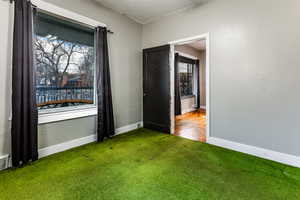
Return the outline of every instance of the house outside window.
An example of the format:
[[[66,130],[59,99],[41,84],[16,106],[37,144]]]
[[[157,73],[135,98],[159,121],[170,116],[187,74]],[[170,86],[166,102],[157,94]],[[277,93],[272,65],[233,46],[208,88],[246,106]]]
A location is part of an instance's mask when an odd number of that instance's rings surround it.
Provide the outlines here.
[[[35,59],[36,69],[36,98],[39,111],[54,111],[70,109],[87,106],[95,106],[95,62],[94,33],[94,29],[66,19],[38,11],[34,23],[35,36],[34,39]]]

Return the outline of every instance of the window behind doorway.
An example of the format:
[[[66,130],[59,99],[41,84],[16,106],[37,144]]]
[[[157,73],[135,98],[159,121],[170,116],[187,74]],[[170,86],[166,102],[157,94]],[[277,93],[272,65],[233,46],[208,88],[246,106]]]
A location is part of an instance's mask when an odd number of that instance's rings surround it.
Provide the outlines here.
[[[193,78],[193,74],[194,68],[193,70],[194,65],[192,64],[180,62],[179,64],[179,68],[180,84],[180,92],[182,97],[193,95],[193,82],[194,84]]]
[[[191,59],[183,56],[179,56],[179,71],[178,69],[179,74],[179,78],[180,94],[182,98],[190,96],[195,95],[195,91],[197,88],[196,81],[195,81],[197,78],[198,77],[196,73],[195,75],[197,60]]]

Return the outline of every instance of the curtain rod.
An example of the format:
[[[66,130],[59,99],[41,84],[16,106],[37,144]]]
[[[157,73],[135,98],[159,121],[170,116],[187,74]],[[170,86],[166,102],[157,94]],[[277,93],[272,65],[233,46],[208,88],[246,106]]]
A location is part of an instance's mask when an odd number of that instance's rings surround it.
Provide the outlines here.
[[[108,29],[107,28],[107,33],[111,34],[115,34],[114,33],[112,30]],[[9,0],[11,4],[16,0]],[[35,8],[38,8],[36,5],[32,4]]]

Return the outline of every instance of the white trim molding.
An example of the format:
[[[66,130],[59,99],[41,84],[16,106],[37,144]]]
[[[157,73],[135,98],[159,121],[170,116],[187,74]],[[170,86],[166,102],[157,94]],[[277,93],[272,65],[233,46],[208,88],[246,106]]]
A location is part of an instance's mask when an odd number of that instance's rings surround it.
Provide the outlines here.
[[[0,170],[2,170],[8,168],[10,165],[10,157],[7,153],[7,155],[0,156],[0,162],[2,159],[5,163],[5,164],[4,168],[0,168]]]
[[[177,53],[181,56],[189,58],[194,60],[198,60],[199,58],[196,57],[189,54],[185,53],[175,50],[175,53]]]
[[[6,159],[10,156],[8,155],[9,154],[0,156],[0,160],[5,159]]]
[[[66,108],[46,109],[48,110],[39,111],[39,118],[38,120],[39,124],[42,124],[54,122],[66,120],[78,118],[90,116],[97,115],[97,108],[95,103],[93,106],[81,106],[73,107],[70,109]],[[107,25],[103,23],[69,10],[60,7],[42,0],[33,0],[30,2],[36,6],[38,10],[60,17],[64,19],[68,19],[73,21],[77,23],[84,24],[92,27],[96,27],[100,26],[103,27],[107,27]],[[94,102],[96,102],[96,89],[94,92]]]
[[[139,122],[125,126],[119,128],[115,130],[115,136],[118,135],[128,132],[133,130],[138,129],[143,127],[143,122]]]
[[[97,138],[96,135],[92,135],[76,139],[59,144],[50,146],[39,150],[39,158],[41,158],[57,153],[61,152],[77,147],[90,143],[95,142]]]
[[[204,34],[195,36],[177,40],[176,41],[172,41],[168,43],[171,46],[170,51],[170,77],[174,77],[174,61],[175,45],[182,45],[201,40],[205,40],[206,44],[206,75],[205,73],[206,79],[206,138],[209,138],[210,134],[210,81],[210,33],[206,33]],[[171,79],[170,84],[170,90],[171,98],[170,103],[171,127],[171,133],[174,134],[175,130],[175,105],[174,107],[175,101],[175,92],[174,79]]]
[[[82,15],[76,13],[65,9],[52,4],[44,1],[42,0],[31,0],[32,4],[34,4],[39,9],[45,11],[49,13],[52,13],[59,16],[73,20],[84,24],[89,25],[93,27],[101,26],[103,27],[107,27],[107,25],[103,23],[97,21]]]
[[[87,144],[97,141],[97,137],[96,134],[95,134],[87,136],[62,143],[50,146],[45,148],[39,149],[39,158],[42,158],[50,155],[68,150],[77,147]],[[115,136],[118,135],[132,131],[143,127],[143,122],[141,121],[136,123],[121,127],[116,129],[115,132]],[[0,160],[3,159],[6,161],[6,165],[4,169],[11,167],[11,159],[9,155],[2,155],[4,156],[0,156]],[[1,168],[0,171],[2,170]]]
[[[191,108],[187,108],[189,109],[182,110],[182,114],[184,114],[198,110],[194,107]]]
[[[92,106],[94,107],[86,108],[74,108],[71,110],[66,110],[64,111],[62,110],[58,112],[48,112],[42,113],[44,112],[39,112],[38,117],[38,124],[44,124],[62,121],[73,119],[81,118],[86,117],[92,116],[96,116],[98,112],[96,106]],[[10,122],[12,120],[12,116],[10,116],[9,119]],[[53,110],[56,111],[56,109]]]
[[[95,142],[97,139],[96,134],[95,134],[81,138],[76,139],[59,144],[47,147],[39,150],[39,158],[41,158],[57,153],[61,152],[77,147],[90,143]],[[115,130],[116,135],[115,136],[143,127],[143,122],[138,122],[136,123],[121,127]]]
[[[292,155],[274,151],[249,145],[239,143],[213,137],[209,137],[207,140],[207,143],[217,146],[233,150],[251,155],[270,160],[285,164],[296,167],[300,168],[300,157]]]
[[[205,34],[195,36],[186,38],[173,41],[169,42],[170,45],[181,45],[190,43],[195,41],[209,38],[209,33],[205,33]]]
[[[93,108],[80,109],[76,109],[68,111],[55,112],[51,113],[39,113],[38,118],[38,122],[39,124],[43,124],[61,121],[79,118],[98,115],[97,114],[97,107],[91,107]]]

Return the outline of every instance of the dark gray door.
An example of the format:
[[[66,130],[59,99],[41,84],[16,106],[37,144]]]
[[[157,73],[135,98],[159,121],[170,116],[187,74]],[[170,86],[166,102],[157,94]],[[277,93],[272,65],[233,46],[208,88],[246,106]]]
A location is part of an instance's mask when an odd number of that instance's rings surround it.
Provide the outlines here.
[[[167,133],[170,133],[171,129],[170,122],[170,62],[169,64],[170,46],[166,45],[162,46],[143,50],[143,90],[144,94],[143,101],[143,119],[145,128],[151,129]]]

